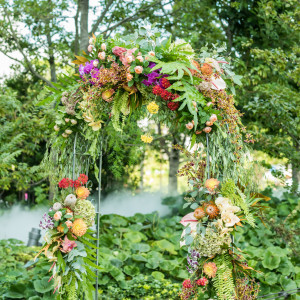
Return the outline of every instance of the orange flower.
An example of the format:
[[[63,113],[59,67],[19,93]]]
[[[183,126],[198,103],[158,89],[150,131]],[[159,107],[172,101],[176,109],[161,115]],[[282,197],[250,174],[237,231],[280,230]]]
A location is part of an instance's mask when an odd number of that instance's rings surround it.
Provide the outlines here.
[[[212,262],[208,262],[203,265],[203,272],[210,278],[214,278],[216,276],[217,268],[216,264]]]
[[[86,187],[82,186],[76,189],[76,194],[79,199],[85,199],[89,196],[90,192]]]
[[[202,74],[209,76],[211,76],[213,73],[213,69],[208,63],[204,63],[202,67],[201,66],[201,70]]]
[[[218,186],[220,182],[216,179],[212,178],[208,179],[207,179],[205,183],[205,187],[211,192],[213,192]]]
[[[71,232],[77,236],[81,237],[82,236],[86,233],[87,229],[87,226],[85,222],[81,219],[76,219],[73,223],[71,230]]]
[[[64,232],[64,229],[62,225],[60,224],[57,228],[58,231],[62,233]]]

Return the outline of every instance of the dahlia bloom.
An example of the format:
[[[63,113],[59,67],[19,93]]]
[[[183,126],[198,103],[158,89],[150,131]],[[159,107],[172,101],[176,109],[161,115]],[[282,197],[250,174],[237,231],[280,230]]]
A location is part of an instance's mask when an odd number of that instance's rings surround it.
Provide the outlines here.
[[[87,226],[85,222],[81,219],[75,219],[75,222],[74,220],[73,225],[71,229],[71,232],[77,236],[81,237],[82,236],[86,233],[87,229]]]
[[[82,187],[77,188],[76,191],[76,195],[77,195],[79,199],[85,199],[89,196],[90,192],[86,187],[80,186]]]
[[[216,179],[212,178],[208,179],[207,179],[205,183],[205,187],[211,192],[213,192],[219,185],[220,183],[221,182]]]
[[[76,242],[74,241],[69,240],[67,236],[65,236],[63,241],[61,245],[62,246],[61,251],[61,252],[65,253],[69,253],[73,248],[77,246]]]
[[[196,281],[197,285],[201,286],[205,286],[209,283],[208,282],[207,278],[203,277],[204,278],[201,278]]]
[[[203,272],[210,278],[214,278],[216,276],[217,268],[216,264],[212,262],[208,262],[203,265]]]

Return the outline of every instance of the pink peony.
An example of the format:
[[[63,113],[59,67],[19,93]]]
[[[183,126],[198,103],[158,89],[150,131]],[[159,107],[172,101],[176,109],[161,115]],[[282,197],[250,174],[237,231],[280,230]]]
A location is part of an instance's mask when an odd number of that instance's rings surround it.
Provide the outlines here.
[[[210,127],[206,127],[202,130],[206,133],[207,133],[211,132],[212,128]]]
[[[67,236],[65,236],[63,241],[61,245],[62,246],[61,251],[61,252],[65,253],[69,253],[73,248],[77,246],[76,242],[74,241],[69,240]]]
[[[192,122],[190,122],[186,124],[186,128],[190,130],[193,129],[194,125]]]
[[[93,50],[93,45],[89,45],[88,48],[88,52],[92,52]]]
[[[216,122],[217,121],[217,117],[216,114],[212,114],[210,118],[211,123],[212,122]]]
[[[99,52],[98,55],[99,59],[104,60],[106,55],[104,51],[103,52]]]
[[[137,74],[141,74],[143,71],[143,67],[141,66],[136,66],[134,69]]]
[[[54,217],[55,221],[59,221],[60,220],[62,216],[62,212],[61,211],[57,211],[54,215]]]
[[[126,74],[127,81],[131,81],[133,79],[133,75],[129,73]]]

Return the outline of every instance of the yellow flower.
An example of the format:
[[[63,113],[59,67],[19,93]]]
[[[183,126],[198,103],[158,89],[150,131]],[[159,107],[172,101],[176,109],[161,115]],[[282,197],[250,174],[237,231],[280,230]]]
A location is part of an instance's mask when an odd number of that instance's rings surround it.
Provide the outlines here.
[[[159,109],[159,107],[154,101],[150,103],[147,105],[147,107],[148,111],[152,114],[157,114]]]
[[[153,141],[153,137],[151,135],[147,134],[146,135],[142,135],[141,138],[141,140],[145,143],[149,143],[149,144]]]
[[[217,268],[216,264],[212,262],[208,262],[203,265],[203,272],[210,278],[214,278],[216,276]]]
[[[216,179],[212,178],[208,179],[207,179],[205,183],[205,187],[211,192],[213,192],[218,186],[220,182]]]
[[[101,122],[102,123],[104,123],[101,119],[100,121],[94,122],[89,123],[88,126],[91,126],[93,130],[94,131],[98,131],[102,126]]]
[[[71,232],[77,236],[81,237],[82,236],[86,233],[87,229],[87,226],[85,222],[81,219],[75,219],[75,222],[74,220],[73,225],[71,229]]]
[[[86,187],[82,186],[80,186],[80,187],[76,189],[76,195],[77,195],[79,199],[85,199],[89,196],[90,192],[89,191]]]

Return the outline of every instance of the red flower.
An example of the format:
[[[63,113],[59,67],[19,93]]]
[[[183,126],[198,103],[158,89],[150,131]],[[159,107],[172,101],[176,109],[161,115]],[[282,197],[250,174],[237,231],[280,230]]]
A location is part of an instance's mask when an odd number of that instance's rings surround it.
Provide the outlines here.
[[[172,100],[174,100],[179,97],[181,97],[177,94],[173,94],[172,96]]]
[[[197,285],[202,286],[206,286],[208,284],[208,280],[204,277],[202,278],[201,278],[196,281]]]
[[[162,78],[161,81],[161,85],[164,86],[162,87],[166,89],[171,86],[171,84],[167,78]]]
[[[78,179],[82,184],[86,184],[88,180],[88,176],[84,174],[80,174],[78,178]]]
[[[170,110],[174,111],[178,109],[179,107],[179,102],[168,102],[168,104],[167,105]]]
[[[184,280],[183,284],[182,284],[184,288],[187,288],[188,289],[192,287],[190,279],[185,279],[187,280]]]
[[[173,94],[170,92],[166,90],[163,90],[160,95],[163,99],[167,101],[172,99]]]
[[[73,181],[72,182],[72,187],[76,188],[80,187],[82,183],[81,182],[78,178],[77,180]]]
[[[72,186],[72,181],[68,178],[63,178],[58,184],[59,187],[62,188],[67,188],[71,186]]]
[[[153,87],[152,92],[154,95],[160,95],[163,90],[159,85],[157,85]]]

